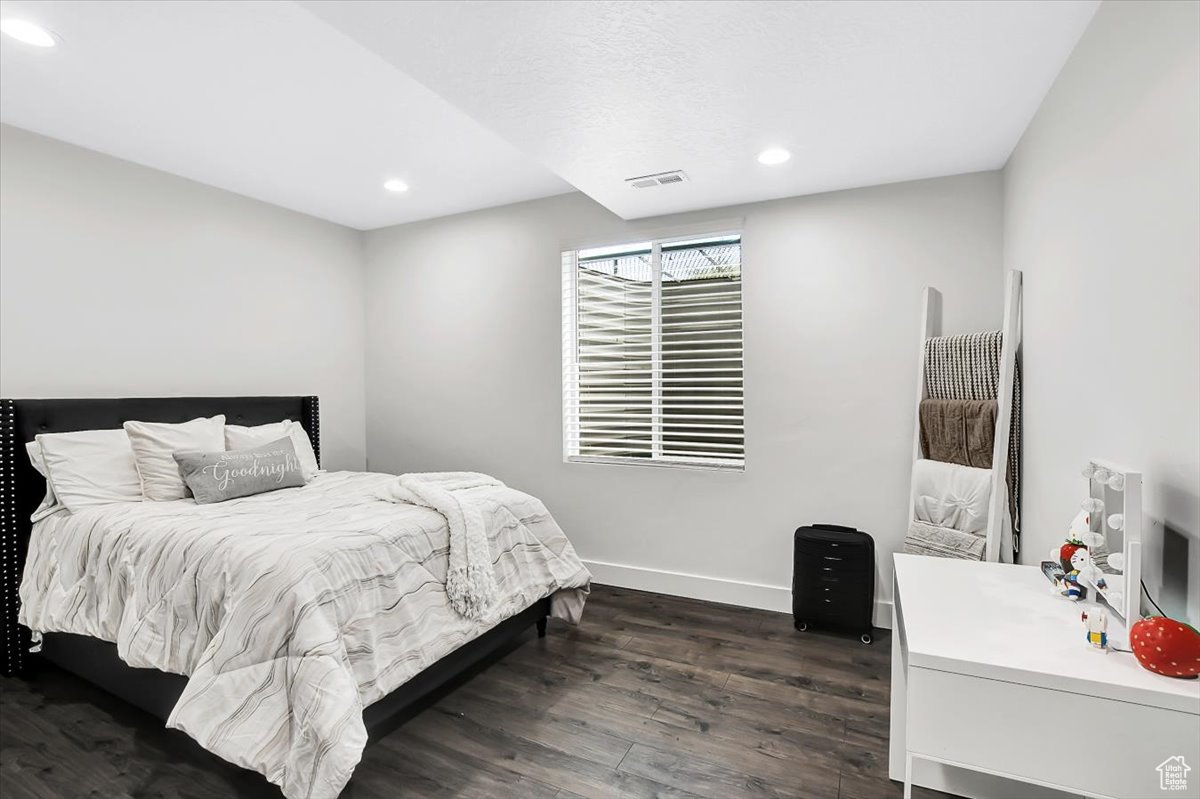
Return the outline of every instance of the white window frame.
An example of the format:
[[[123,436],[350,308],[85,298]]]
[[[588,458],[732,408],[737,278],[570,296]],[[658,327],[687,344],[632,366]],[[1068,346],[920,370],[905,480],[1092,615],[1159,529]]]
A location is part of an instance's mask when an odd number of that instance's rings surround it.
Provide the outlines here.
[[[744,366],[745,336],[744,269],[740,269],[739,279],[743,284],[741,314],[741,347],[743,359],[742,384],[742,460],[734,462],[678,455],[663,456],[662,451],[662,307],[661,303],[662,277],[661,255],[663,246],[696,240],[737,237],[744,256],[745,233],[739,227],[664,236],[638,237],[622,243],[579,246],[562,251],[563,317],[562,322],[562,411],[563,459],[565,463],[601,464],[734,472],[744,472],[748,446],[745,427],[746,381]],[[580,250],[607,248],[615,250],[634,247],[647,241],[651,243],[652,291],[651,326],[652,412],[652,456],[648,458],[584,455],[573,452],[569,424],[572,418],[577,418],[571,409],[572,391],[578,392],[579,375],[578,356],[578,254]]]

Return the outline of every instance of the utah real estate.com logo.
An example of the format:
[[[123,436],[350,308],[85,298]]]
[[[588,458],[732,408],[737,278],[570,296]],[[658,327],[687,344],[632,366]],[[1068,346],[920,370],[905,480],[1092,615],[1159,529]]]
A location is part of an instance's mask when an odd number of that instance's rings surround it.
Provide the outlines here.
[[[1157,767],[1160,779],[1160,789],[1164,791],[1181,791],[1187,789],[1187,775],[1191,768],[1186,763],[1183,756],[1179,755],[1167,759]]]

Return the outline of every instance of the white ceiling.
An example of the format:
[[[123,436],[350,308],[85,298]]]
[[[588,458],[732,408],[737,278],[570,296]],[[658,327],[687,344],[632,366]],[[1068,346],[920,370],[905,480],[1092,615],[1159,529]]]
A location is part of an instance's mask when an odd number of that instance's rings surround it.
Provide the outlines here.
[[[42,51],[0,36],[0,119],[10,124],[354,228],[366,229],[570,191],[570,186],[400,71],[290,2],[7,2],[0,3],[2,15],[29,18],[53,30],[62,40],[58,47]],[[410,192],[395,195],[381,188],[385,179],[396,177],[410,183]]]
[[[0,119],[11,124],[353,227],[366,229],[580,189],[623,217],[632,218],[866,185],[997,168],[1002,166],[1098,5],[1098,0],[1063,2],[358,2],[27,2],[0,0],[0,12],[37,21],[60,35],[60,47],[41,51],[4,38],[0,48]],[[673,169],[686,170],[689,183],[645,190],[627,188],[623,178]],[[760,166],[754,156],[766,146],[787,146],[794,158],[782,167]],[[401,177],[413,187],[404,195],[384,192],[382,182]]]
[[[426,2],[385,3],[314,0],[302,4],[403,70],[621,216],[631,218],[882,183],[1001,168],[1099,4],[1097,0],[1078,2],[527,2],[488,3]],[[626,187],[623,178],[682,168],[691,182],[647,190]],[[755,154],[770,145],[791,149],[792,161],[775,168],[758,165]]]

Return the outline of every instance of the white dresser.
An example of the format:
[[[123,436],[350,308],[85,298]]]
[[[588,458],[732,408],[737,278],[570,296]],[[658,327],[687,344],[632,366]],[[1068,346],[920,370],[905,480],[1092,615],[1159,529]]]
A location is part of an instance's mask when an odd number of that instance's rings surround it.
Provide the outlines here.
[[[1200,681],[1165,678],[1141,668],[1131,653],[1098,651],[1088,646],[1080,619],[1081,604],[1056,598],[1039,568],[898,554],[895,559],[890,758],[891,779],[981,799],[1061,794],[1136,799],[1159,797],[1200,797]],[[1159,765],[1178,768],[1180,756],[1190,769],[1185,790],[1162,790]]]

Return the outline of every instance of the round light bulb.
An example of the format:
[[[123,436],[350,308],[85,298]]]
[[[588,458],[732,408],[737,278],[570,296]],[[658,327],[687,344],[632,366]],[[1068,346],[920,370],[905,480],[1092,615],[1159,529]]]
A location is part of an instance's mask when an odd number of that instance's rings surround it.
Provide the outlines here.
[[[1103,511],[1104,507],[1104,502],[1096,498],[1090,498],[1083,501],[1080,506],[1082,510],[1086,511],[1089,513],[1098,513]]]
[[[44,28],[26,20],[11,18],[0,20],[0,32],[25,44],[41,48],[55,47],[56,42],[54,35]]]
[[[1125,520],[1123,514],[1113,514],[1108,517],[1108,524],[1111,529],[1120,531],[1124,528]]]
[[[776,165],[784,163],[790,159],[791,155],[788,150],[781,148],[768,148],[760,153],[757,158],[759,163],[765,165]]]
[[[1093,479],[1101,483],[1106,483],[1111,473],[1106,469],[1097,467],[1093,474]]]
[[[1125,484],[1125,478],[1122,473],[1112,472],[1110,475],[1108,482],[1108,486],[1112,489],[1118,491],[1123,491]]]
[[[1093,476],[1095,471],[1095,466],[1089,462],[1081,471],[1083,477],[1090,480]]]

